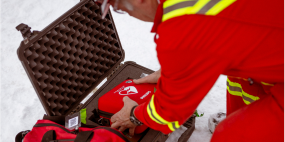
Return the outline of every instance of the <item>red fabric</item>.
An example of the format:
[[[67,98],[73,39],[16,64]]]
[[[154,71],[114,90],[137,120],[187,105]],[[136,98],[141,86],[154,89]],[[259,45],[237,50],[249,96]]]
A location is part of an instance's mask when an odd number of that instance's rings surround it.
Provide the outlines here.
[[[216,16],[194,15],[186,15],[173,18],[159,24],[154,23],[154,29],[158,36],[156,40],[157,48],[157,54],[161,67],[161,77],[158,82],[154,100],[156,110],[161,117],[168,121],[179,121],[179,124],[183,124],[186,119],[190,117],[198,105],[211,88],[220,74],[245,78],[252,78],[255,82],[280,83],[284,83],[284,42],[283,1],[275,1],[269,2],[264,0],[260,1],[239,0],[234,3]],[[135,115],[145,124],[154,129],[167,133],[171,132],[166,125],[160,125],[152,120],[148,115],[146,109],[148,102],[139,106],[135,111]],[[280,99],[280,89],[276,89],[277,93],[276,99]]]
[[[129,79],[124,81],[98,99],[98,109],[105,112],[109,113],[114,114],[121,110],[122,107],[124,106],[123,99],[126,96],[135,101],[139,104],[141,104],[149,100],[154,93],[154,89],[156,86],[156,84],[140,84],[138,85],[133,82],[132,79]],[[140,126],[137,126],[135,130],[135,134],[138,134],[144,132],[148,127],[144,125]],[[130,81],[130,83],[126,82]],[[111,126],[112,124],[110,120]]]
[[[149,100],[154,93],[154,89],[156,86],[156,84],[135,84],[132,79],[129,79],[124,81],[105,94],[101,97],[99,98],[98,103],[98,108],[101,112],[102,111],[114,114],[121,110],[122,107],[124,106],[123,99],[126,96],[133,100],[139,104],[141,104]]]
[[[65,127],[58,124],[48,120],[37,120],[39,121],[35,124],[54,124],[58,125],[59,127],[56,126],[51,126],[35,127],[25,136],[23,142],[41,142],[43,137],[45,133],[51,130],[54,130],[56,134],[56,140],[73,139],[77,138],[76,137],[76,135],[71,133],[66,132],[65,130],[69,131],[70,132],[74,132],[72,131],[67,129],[63,130],[64,129],[59,128],[60,126],[63,128]],[[99,129],[104,127],[102,127],[90,128],[86,128],[80,127],[79,130],[79,132],[86,131],[92,131],[95,133],[94,134],[90,142],[125,142],[123,139],[114,133],[108,130],[104,129]],[[112,130],[116,131],[122,135],[124,135],[122,133],[114,129]]]
[[[284,142],[284,111],[278,104],[272,95],[267,95],[266,97],[259,100],[234,112],[227,116],[227,118],[219,124],[216,128],[212,137],[211,142],[253,142],[261,142],[265,141],[280,142]],[[284,100],[284,94],[280,94],[277,96],[283,96],[283,98],[279,98]],[[281,93],[283,92],[278,92]]]
[[[163,10],[163,5],[162,5],[165,0],[161,0],[159,5],[158,6],[155,17],[154,22],[154,24],[152,28],[151,32],[156,32],[157,30],[158,25],[160,24],[162,20]]]

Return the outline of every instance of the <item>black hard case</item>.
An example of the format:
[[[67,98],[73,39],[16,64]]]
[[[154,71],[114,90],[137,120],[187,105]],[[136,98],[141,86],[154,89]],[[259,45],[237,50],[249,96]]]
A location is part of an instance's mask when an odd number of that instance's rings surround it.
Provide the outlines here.
[[[139,78],[142,73],[150,74],[154,72],[133,62],[126,62],[122,65],[121,63],[124,59],[124,53],[110,11],[108,13],[105,19],[101,19],[101,12],[100,7],[91,0],[82,0],[76,5],[44,29],[41,31],[30,31],[31,28],[24,24],[20,24],[17,28],[22,34],[24,38],[18,50],[18,56],[27,73],[34,88],[48,116],[58,116],[67,115],[82,108],[87,108],[87,125],[99,125],[93,120],[94,115],[97,111],[99,97],[103,95],[117,85],[123,81],[130,78],[134,79]],[[135,139],[130,139],[131,141],[152,142],[163,142],[169,137],[160,132],[150,129],[149,129]],[[107,82],[96,91],[89,100],[78,108],[81,101],[94,90],[97,85],[106,78],[108,78]]]

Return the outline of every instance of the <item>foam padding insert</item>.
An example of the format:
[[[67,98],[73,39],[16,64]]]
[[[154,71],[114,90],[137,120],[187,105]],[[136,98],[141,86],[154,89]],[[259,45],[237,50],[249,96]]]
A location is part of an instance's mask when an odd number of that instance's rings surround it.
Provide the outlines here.
[[[69,11],[46,28],[36,37],[31,40],[29,44],[25,45],[21,44],[18,53],[21,60],[48,115],[65,115],[85,98],[92,90],[102,80],[120,63],[124,57],[124,52],[121,47],[112,18],[109,12],[105,19],[101,19],[101,12],[100,7],[91,0],[83,0]]]

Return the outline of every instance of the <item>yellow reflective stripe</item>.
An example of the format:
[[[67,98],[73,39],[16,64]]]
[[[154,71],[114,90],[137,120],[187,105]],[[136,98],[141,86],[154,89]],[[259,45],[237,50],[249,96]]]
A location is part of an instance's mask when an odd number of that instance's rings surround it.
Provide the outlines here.
[[[239,83],[233,82],[231,82],[228,78],[227,80],[228,83],[227,88],[228,92],[232,95],[239,96],[243,98],[243,100],[247,105],[254,101],[258,100],[259,98],[259,97],[251,95],[243,91],[242,87]]]
[[[245,96],[252,99],[253,100],[258,100],[259,98],[260,97],[253,96],[243,91],[242,87],[239,83],[233,82],[231,82],[228,78],[227,81],[228,81],[230,86],[238,87],[241,88],[241,92],[242,90],[241,95],[238,96],[240,96],[244,95]],[[229,88],[228,86],[227,88]],[[236,92],[235,90],[234,92]]]
[[[245,96],[255,101],[259,99],[259,97],[251,95],[247,93],[242,90],[243,97],[244,96]]]
[[[177,128],[181,127],[180,126],[178,122],[179,121],[175,121],[175,127]]]
[[[228,86],[227,85],[227,89],[230,94],[233,95],[242,97],[242,92],[232,91],[230,90]],[[245,104],[249,105],[250,103],[250,102],[242,98]]]
[[[164,14],[162,18],[162,21],[165,21],[172,18],[184,15],[196,14],[215,15],[217,14],[234,2],[237,0],[212,0],[212,4],[211,2],[210,4],[211,0],[188,0],[189,1],[197,1],[194,6],[191,6],[178,8],[170,12]],[[187,1],[187,0],[168,0],[163,3],[163,7],[164,9],[179,3]],[[210,3],[209,4],[209,5],[206,4]],[[202,11],[199,10],[203,9],[202,10]],[[217,2],[218,1],[220,2]]]
[[[244,103],[247,105],[248,105],[252,102],[247,101],[243,99]]]
[[[232,78],[243,79],[244,81],[248,81],[248,79],[243,78],[239,77],[229,76],[228,77]]]
[[[187,7],[174,10],[168,13],[163,15],[162,20],[163,21],[165,21],[174,17],[176,17],[188,14],[188,15],[192,14],[196,14],[203,6],[207,4],[210,0],[199,0],[195,5],[191,7]],[[164,6],[166,8],[169,6]],[[163,6],[164,4],[165,4],[164,2]]]
[[[159,124],[164,124],[156,119],[155,118],[152,114],[150,109],[148,105],[147,110],[147,112],[150,118],[154,121]]]
[[[150,118],[154,121],[159,124],[165,125],[169,125],[168,126],[171,131],[174,131],[180,127],[179,123],[178,121],[170,122],[167,121],[160,116],[156,111],[154,103],[154,95],[153,95],[147,107],[147,112]]]
[[[267,83],[263,82],[260,82],[264,85],[270,86],[274,86],[274,84]]]
[[[178,3],[188,1],[192,1],[190,0],[168,0],[163,3],[163,8],[166,8],[170,6],[174,5]],[[196,0],[192,0],[194,1]]]
[[[162,118],[156,111],[154,103],[154,95],[153,95],[150,102],[150,106],[152,110],[152,112],[156,119],[157,118],[161,123],[162,121],[162,125],[163,124],[171,123],[167,121]]]
[[[205,15],[216,15],[222,11],[224,9],[230,5],[237,0],[222,0],[214,6],[207,12],[206,13]]]
[[[242,97],[242,92],[232,91],[229,89],[229,86],[227,86],[227,89],[230,94],[233,95]]]

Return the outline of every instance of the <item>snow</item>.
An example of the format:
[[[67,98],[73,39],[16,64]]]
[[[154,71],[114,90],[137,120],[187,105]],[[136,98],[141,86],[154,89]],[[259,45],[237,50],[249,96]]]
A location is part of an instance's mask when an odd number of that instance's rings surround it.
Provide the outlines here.
[[[45,112],[17,56],[17,49],[19,46],[22,39],[23,39],[20,33],[15,28],[18,24],[23,23],[28,24],[34,30],[41,30],[77,3],[80,1],[78,0],[30,0],[26,1],[20,0],[1,0],[1,56],[0,61],[1,71],[1,95],[0,99],[1,103],[1,123],[0,136],[2,141],[13,142],[16,134],[21,131],[31,129],[37,120],[42,118],[42,117]],[[137,63],[153,70],[158,70],[160,66],[156,56],[155,45],[153,38],[154,34],[149,33],[153,24],[151,23],[142,22],[127,15],[118,14],[113,12],[113,16],[120,39],[126,55],[125,61],[134,61]],[[226,76],[221,76],[217,81],[215,85],[197,108],[199,113],[204,113],[204,116],[200,118],[196,118],[196,128],[193,134],[187,142],[205,142],[210,141],[212,135],[208,129],[208,119],[211,114],[218,112],[226,112]],[[168,141],[177,141],[178,137],[186,130],[182,127],[181,129],[171,134],[171,135]]]
[[[210,116],[208,120],[208,127],[212,133],[213,132],[214,132],[215,129],[218,124],[226,118],[226,113],[219,112],[211,115]]]

